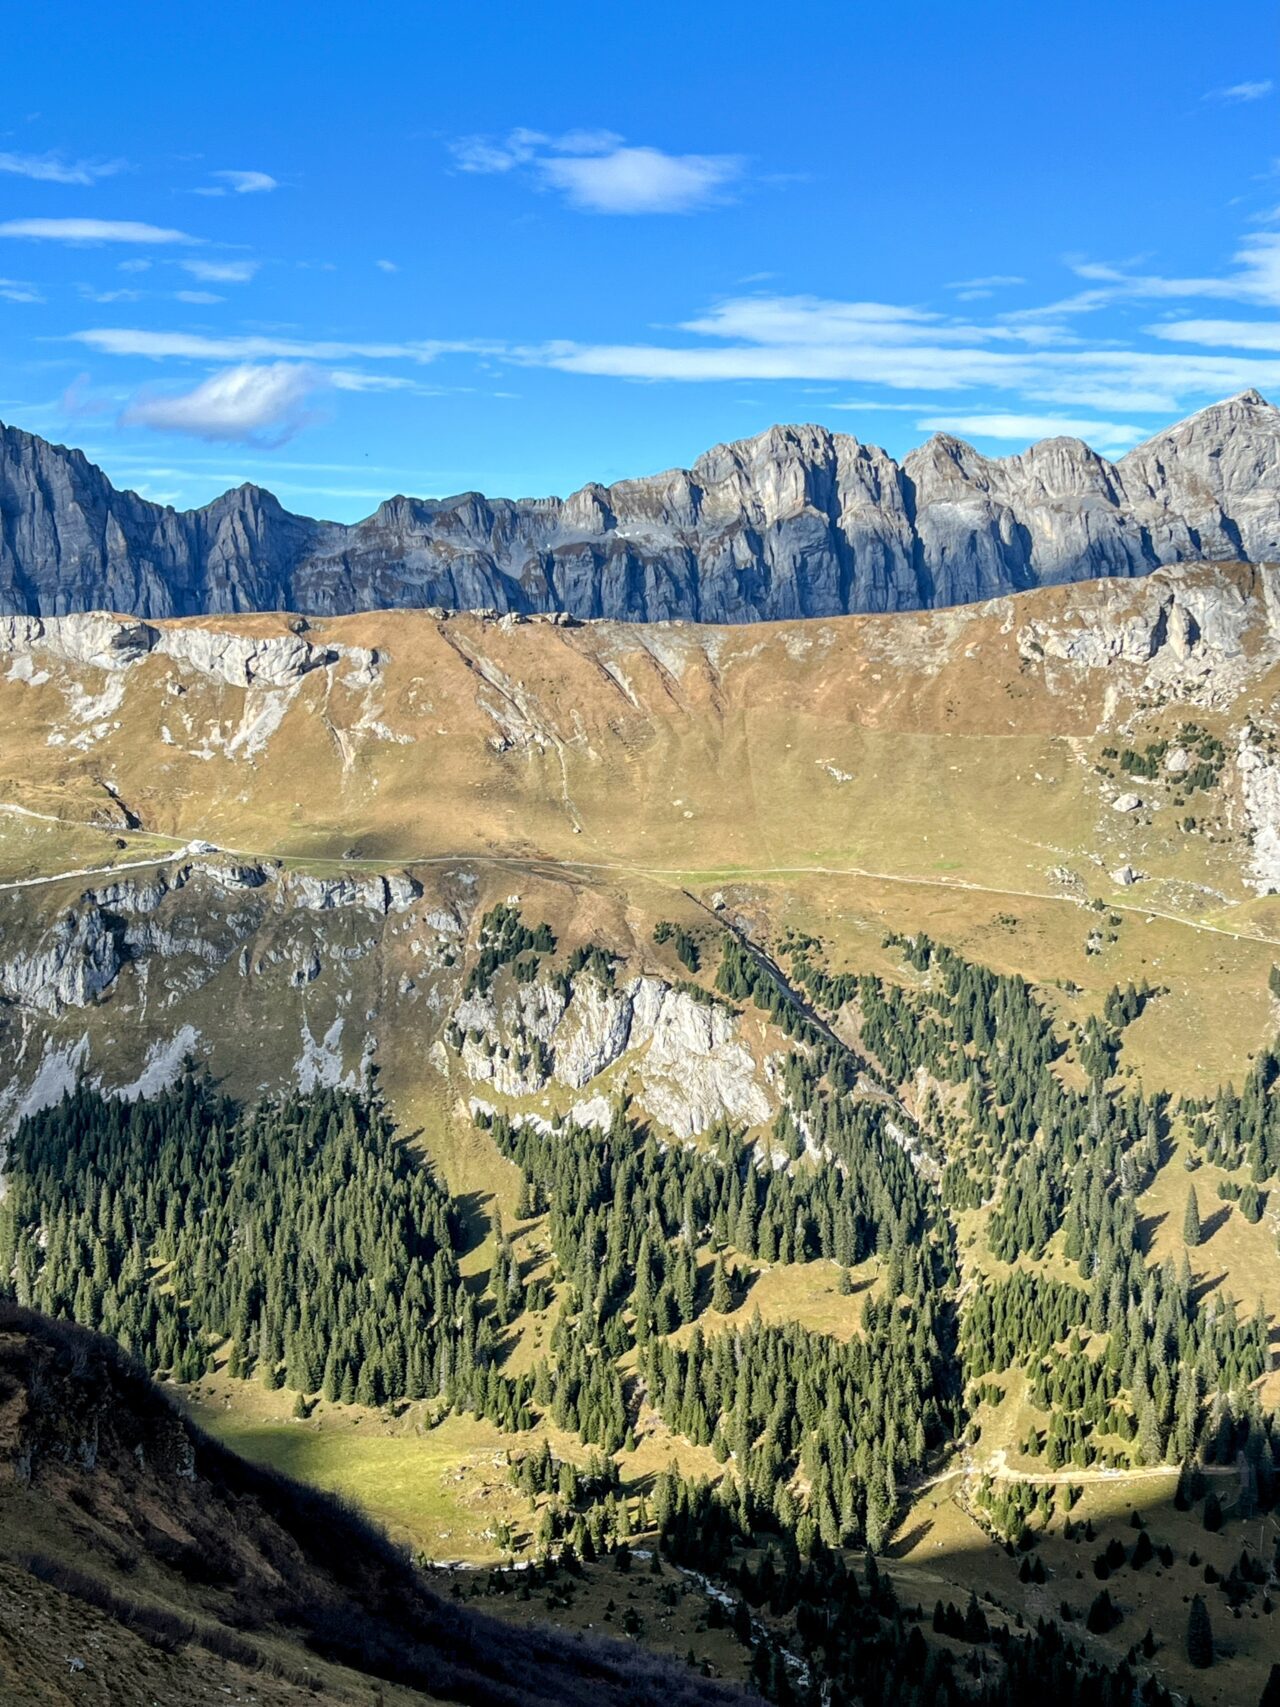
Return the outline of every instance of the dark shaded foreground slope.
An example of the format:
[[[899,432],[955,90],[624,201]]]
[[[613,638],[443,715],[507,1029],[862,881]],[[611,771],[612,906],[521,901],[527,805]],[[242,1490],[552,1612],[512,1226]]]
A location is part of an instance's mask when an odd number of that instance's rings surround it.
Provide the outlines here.
[[[267,1704],[431,1700],[491,1707],[728,1706],[751,1698],[631,1647],[582,1639],[544,1629],[514,1630],[432,1594],[401,1552],[367,1521],[335,1500],[240,1460],[195,1429],[113,1343],[72,1326],[0,1303],[0,1700],[13,1704],[76,1701],[161,1704],[237,1699]]]

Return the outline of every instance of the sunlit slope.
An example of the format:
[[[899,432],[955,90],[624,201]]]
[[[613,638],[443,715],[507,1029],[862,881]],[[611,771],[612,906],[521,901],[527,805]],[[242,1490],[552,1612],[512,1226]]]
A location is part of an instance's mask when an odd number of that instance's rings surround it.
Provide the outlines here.
[[[425,898],[469,920],[517,889],[569,944],[603,941],[644,972],[657,919],[703,919],[721,895],[769,935],[786,925],[817,932],[851,970],[875,964],[886,931],[925,930],[977,961],[1029,976],[1064,1020],[1084,1019],[1116,982],[1147,977],[1168,995],[1126,1034],[1121,1068],[1177,1092],[1236,1079],[1277,1026],[1267,975],[1280,950],[1280,775],[1273,705],[1280,667],[1271,570],[1209,566],[1036,592],[956,611],[729,628],[585,624],[403,610],[304,624],[281,614],[147,626],[91,617],[0,632],[0,956],[43,954],[60,917],[120,867],[141,883],[196,842],[327,878],[411,870]],[[126,965],[107,1002],[65,1004],[17,1027],[18,1083],[29,1085],[47,1047],[69,1063],[84,1037],[114,1084],[132,1082],[152,1048],[176,1050],[184,1026],[215,1052],[234,1039],[225,1068],[244,1095],[302,1073],[341,1019],[327,1058],[355,1071],[370,1036],[397,1105],[415,1120],[455,1100],[421,1064],[440,1020],[404,993],[420,931],[355,910],[251,913],[259,891],[199,883],[160,908],[167,936],[138,926],[153,965]]]
[[[311,625],[306,642],[345,655],[282,684],[240,686],[156,652],[116,671],[68,661],[40,643],[0,678],[0,799],[69,820],[120,818],[110,796],[146,831],[291,859],[399,862],[485,853],[723,874],[822,865],[1054,893],[1067,871],[1093,894],[1117,889],[1108,874],[1128,862],[1148,874],[1140,899],[1198,918],[1248,899],[1244,854],[1252,826],[1236,766],[1240,729],[1268,711],[1275,684],[1266,571],[1210,569],[1161,573],[1147,581],[1045,590],[989,605],[930,614],[744,627],[560,625],[412,612],[377,613]],[[1188,721],[1225,737],[1228,759],[1214,788],[1179,806],[1172,778],[1158,777],[1133,813],[1112,809],[1131,781],[1102,755],[1176,739]],[[1175,657],[1168,612],[1199,601],[1226,609],[1234,624],[1230,648],[1211,641],[1203,614],[1194,640]],[[287,619],[262,616],[173,628],[287,638]],[[26,835],[4,854],[14,876],[47,857]],[[351,669],[345,651],[373,651],[368,668]],[[1264,933],[1270,908],[1249,915]]]

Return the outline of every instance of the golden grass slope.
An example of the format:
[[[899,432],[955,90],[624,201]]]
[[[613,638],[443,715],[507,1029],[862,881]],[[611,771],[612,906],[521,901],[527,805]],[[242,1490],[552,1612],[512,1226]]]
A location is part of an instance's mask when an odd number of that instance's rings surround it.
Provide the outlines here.
[[[377,613],[312,624],[313,643],[375,648],[380,660],[372,686],[337,664],[282,688],[236,688],[159,654],[115,673],[67,663],[37,649],[37,669],[0,675],[0,803],[64,819],[120,824],[112,794],[155,834],[308,861],[358,858],[390,865],[465,854],[575,861],[588,871],[789,874],[797,867],[833,867],[1051,893],[1050,867],[1073,864],[1090,890],[1113,891],[1106,873],[1127,859],[1153,872],[1142,898],[1196,917],[1245,900],[1236,847],[1176,830],[1171,810],[1120,818],[1108,809],[1116,791],[1092,769],[1099,736],[1178,722],[1184,709],[1172,676],[1152,695],[1142,664],[1120,658],[1095,668],[1046,656],[1037,633],[1116,632],[1160,592],[1152,581],[1057,588],[957,611],[738,627],[583,625],[411,612]],[[1261,656],[1252,672],[1222,668],[1207,688],[1189,672],[1185,710],[1233,726],[1270,704],[1274,668]],[[6,828],[5,866],[16,876],[38,868],[44,853]],[[283,616],[222,619],[239,633],[285,633]]]

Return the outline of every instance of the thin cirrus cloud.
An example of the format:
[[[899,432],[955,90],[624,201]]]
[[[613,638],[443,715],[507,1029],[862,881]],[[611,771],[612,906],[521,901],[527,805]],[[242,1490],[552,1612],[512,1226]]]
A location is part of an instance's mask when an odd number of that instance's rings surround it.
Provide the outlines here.
[[[946,288],[957,293],[958,301],[974,301],[989,298],[995,291],[1023,285],[1027,281],[1021,275],[1005,274],[992,274],[949,283]]]
[[[44,298],[34,285],[28,281],[0,278],[0,300],[22,304],[33,304],[43,302]]]
[[[177,229],[161,227],[143,222],[81,218],[29,218],[4,221],[0,225],[0,237],[79,244],[128,243],[159,245],[196,245],[204,240]]]
[[[636,380],[681,382],[840,381],[929,395],[983,390],[1016,395],[1020,402],[1100,412],[1087,418],[1096,438],[1098,425],[1112,429],[1108,443],[1119,445],[1129,424],[1101,412],[1174,413],[1186,397],[1280,385],[1280,361],[1221,348],[1169,350],[1108,341],[1092,348],[1055,332],[1050,312],[1027,310],[1027,322],[1010,325],[1005,315],[985,324],[906,306],[802,297],[752,296],[730,299],[677,328],[684,338],[647,343],[589,344],[565,340],[511,351],[512,359],[575,374]],[[1158,299],[1200,288],[1261,301],[1267,287],[1261,265],[1248,274],[1201,281],[1125,277],[1107,288]],[[1014,414],[1043,416],[1039,409],[984,412],[990,437],[1002,423],[1014,437]],[[1176,341],[1176,322],[1149,329]]]
[[[226,261],[220,262],[194,259],[179,262],[183,269],[196,279],[210,283],[242,283],[250,281],[258,271],[259,263],[255,260]]]
[[[1250,103],[1267,97],[1274,87],[1273,80],[1269,79],[1248,80],[1209,91],[1201,98],[1207,101],[1223,102],[1230,104]]]
[[[79,288],[81,296],[86,300],[102,305],[107,305],[117,302],[132,302],[141,300],[145,293],[137,289],[127,287],[105,290],[100,290],[88,285],[82,284]]]
[[[297,424],[299,390],[354,391],[423,389],[387,369],[398,363],[420,366],[450,355],[469,355],[584,377],[678,383],[796,382],[866,386],[882,408],[888,399],[927,399],[905,405],[924,425],[1009,442],[1060,433],[1086,438],[1106,450],[1123,450],[1144,434],[1134,417],[1175,414],[1188,404],[1252,387],[1280,389],[1280,325],[1275,314],[1248,319],[1247,313],[1280,306],[1280,234],[1253,231],[1216,275],[1197,277],[1138,272],[1108,263],[1079,262],[1073,270],[1088,289],[1075,299],[994,315],[936,310],[914,304],[834,299],[777,293],[730,296],[647,341],[589,342],[562,338],[517,345],[503,340],[329,340],[266,331],[229,335],[102,326],[70,334],[73,341],[106,356],[195,361],[255,371],[240,389],[256,398],[269,383],[271,395],[293,403],[283,413],[285,431]],[[1091,309],[1112,300],[1160,307],[1199,297],[1239,303],[1237,319],[1165,318],[1086,341],[1072,323],[1084,294]],[[166,421],[177,431],[200,431],[210,402],[219,403],[218,431],[231,431],[221,381],[208,381],[177,411],[172,399],[146,400],[151,425]],[[285,377],[281,367],[310,369],[305,379]]]
[[[425,364],[447,354],[503,355],[507,346],[496,342],[421,340],[398,342],[361,342],[297,339],[265,334],[219,336],[125,328],[94,328],[71,334],[71,339],[103,354],[151,358],[243,362],[282,360],[290,361],[405,360]]]
[[[186,392],[144,394],[134,399],[121,415],[122,424],[197,437],[208,441],[247,442],[268,446],[285,443],[308,419],[308,402],[324,379],[308,366],[281,361],[266,365],[244,364],[219,371]]]
[[[916,421],[919,431],[982,437],[1025,443],[1056,437],[1079,439],[1106,450],[1122,450],[1130,448],[1148,435],[1148,429],[1132,423],[1087,418],[1016,412],[981,411],[973,413],[925,417]]]
[[[1146,329],[1153,335],[1165,341],[1213,347],[1226,347],[1238,349],[1280,352],[1280,321],[1248,321],[1192,318],[1183,320],[1158,322]]]
[[[651,146],[628,145],[620,135],[607,131],[573,131],[557,136],[520,128],[499,140],[483,137],[463,138],[450,147],[459,171],[484,175],[524,172],[539,188],[558,192],[571,207],[586,212],[618,215],[685,214],[726,200],[744,172],[744,163],[740,156],[719,154],[673,154]]]
[[[239,195],[272,192],[280,187],[277,179],[264,172],[253,170],[222,170],[211,173],[217,183],[198,187],[194,193],[207,197],[223,197],[233,193]]]
[[[90,186],[100,179],[116,174],[125,168],[123,160],[93,161],[85,160],[67,161],[57,154],[25,154],[0,151],[0,173],[22,177],[38,182],[80,186]]]

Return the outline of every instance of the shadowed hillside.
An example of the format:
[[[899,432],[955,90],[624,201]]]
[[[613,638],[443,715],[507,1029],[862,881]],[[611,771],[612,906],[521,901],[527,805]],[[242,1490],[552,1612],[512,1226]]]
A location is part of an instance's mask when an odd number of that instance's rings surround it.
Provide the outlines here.
[[[78,1700],[175,1704],[234,1695],[266,1702],[430,1699],[491,1707],[565,1707],[602,1703],[711,1707],[748,1698],[634,1649],[534,1629],[520,1635],[436,1596],[399,1551],[351,1508],[241,1460],[203,1435],[108,1340],[3,1304],[0,1320],[0,1695],[13,1704]]]

